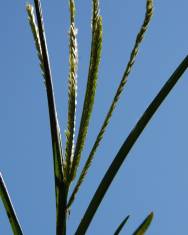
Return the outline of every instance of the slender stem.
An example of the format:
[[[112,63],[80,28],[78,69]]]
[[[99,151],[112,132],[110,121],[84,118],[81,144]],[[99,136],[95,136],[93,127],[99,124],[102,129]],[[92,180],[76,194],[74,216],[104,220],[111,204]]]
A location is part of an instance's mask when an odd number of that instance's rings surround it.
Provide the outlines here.
[[[1,172],[0,175],[0,196],[3,202],[4,206],[5,207],[8,218],[13,231],[14,235],[23,235],[23,233],[19,222],[17,217],[12,203],[7,189],[6,185],[4,181]]]
[[[108,189],[117,173],[128,154],[131,149],[148,123],[161,104],[180,78],[185,71],[188,67],[188,55],[181,63],[176,70],[162,88],[158,94],[150,104],[137,123],[130,133],[125,141],[108,169],[96,191],[85,213],[75,234],[80,235],[85,234],[96,212]]]
[[[63,162],[63,155],[61,143],[60,130],[58,122],[54,96],[53,89],[52,76],[50,66],[46,41],[42,12],[40,0],[34,0],[35,6],[38,25],[39,33],[40,40],[44,66],[45,74],[45,79],[47,95],[50,121],[51,131],[52,143],[54,159],[54,170],[55,178],[56,200],[56,216],[57,214],[56,223],[56,235],[66,235],[66,213],[67,193],[68,189],[63,180],[63,173],[62,168]]]

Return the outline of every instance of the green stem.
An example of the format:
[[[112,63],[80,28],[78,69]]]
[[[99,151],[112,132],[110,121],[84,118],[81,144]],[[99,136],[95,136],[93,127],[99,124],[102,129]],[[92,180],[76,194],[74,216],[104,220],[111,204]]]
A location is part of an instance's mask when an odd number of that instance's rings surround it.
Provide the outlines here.
[[[67,215],[66,211],[67,207],[67,202],[68,192],[69,188],[67,186],[66,188],[61,185],[60,186],[60,190],[61,188],[59,195],[59,201],[58,199],[59,204],[59,208],[57,210],[57,219],[58,217],[57,221],[56,230],[56,235],[66,235],[67,227],[66,223],[67,221]]]
[[[57,235],[66,235],[66,208],[67,198],[68,186],[64,183],[63,174],[63,154],[62,150],[60,130],[58,122],[53,89],[52,76],[50,67],[50,63],[49,59],[44,27],[43,23],[43,19],[41,5],[40,0],[34,0],[39,32],[39,36],[40,40],[43,59],[45,78],[46,88],[48,103],[50,121],[51,133],[52,143],[54,162],[55,187],[56,195],[56,216],[57,214],[56,223],[56,229]]]

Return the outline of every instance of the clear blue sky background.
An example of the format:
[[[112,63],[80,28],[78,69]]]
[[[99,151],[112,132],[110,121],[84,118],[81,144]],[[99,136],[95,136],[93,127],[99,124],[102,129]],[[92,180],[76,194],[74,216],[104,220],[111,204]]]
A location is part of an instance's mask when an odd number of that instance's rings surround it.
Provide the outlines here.
[[[36,235],[40,234],[51,235],[55,234],[55,206],[53,168],[48,115],[46,96],[31,33],[28,24],[25,9],[25,0],[17,1],[2,1],[0,19],[0,65],[1,69],[0,88],[0,105],[1,109],[0,120],[0,169],[4,176],[16,210],[26,235]],[[187,220],[188,202],[188,160],[187,137],[188,127],[187,123],[188,117],[187,102],[188,73],[185,74],[149,124],[132,150],[128,158],[116,177],[88,231],[88,235],[105,234],[111,234],[122,219],[130,213],[131,217],[122,234],[131,234],[150,211],[154,211],[155,217],[147,235],[173,235],[188,234]],[[153,19],[140,50],[135,66],[103,140],[89,174],[74,204],[69,221],[69,235],[73,234],[92,196],[104,173],[126,137],[142,113],[158,91],[187,53],[188,23],[188,0],[167,0],[163,1],[155,0],[155,10]],[[104,24],[104,41],[96,99],[83,158],[86,159],[101,125],[123,73],[133,45],[135,37],[142,22],[145,12],[145,0],[106,0],[101,0],[101,12]],[[67,113],[68,37],[69,18],[68,11],[68,1],[43,1],[42,2],[56,95],[60,125],[63,133],[66,127]],[[78,39],[79,51],[78,97],[77,122],[80,117],[87,75],[90,46],[90,37],[91,1],[76,1],[77,9],[76,23],[79,30]],[[0,235],[12,235],[2,203],[0,203]],[[63,134],[63,144],[65,139]]]

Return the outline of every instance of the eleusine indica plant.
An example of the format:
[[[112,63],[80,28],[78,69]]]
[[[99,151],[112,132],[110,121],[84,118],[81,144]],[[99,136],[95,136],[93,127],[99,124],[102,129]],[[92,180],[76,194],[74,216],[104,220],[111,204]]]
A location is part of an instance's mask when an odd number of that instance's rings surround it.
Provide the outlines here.
[[[77,172],[86,140],[89,123],[92,113],[96,90],[102,45],[102,19],[99,8],[99,0],[92,0],[92,36],[90,58],[85,96],[79,129],[76,141],[75,140],[75,120],[76,112],[78,55],[77,40],[77,29],[75,23],[75,14],[76,10],[74,0],[69,0],[70,21],[69,40],[69,64],[68,87],[68,117],[66,133],[66,143],[64,149],[62,145],[60,128],[58,122],[51,72],[42,13],[40,0],[34,0],[34,7],[30,4],[26,5],[29,23],[32,31],[46,90],[48,104],[53,154],[54,173],[56,202],[56,235],[67,235],[66,228],[68,214],[71,213],[71,207],[74,202],[81,185],[86,176],[93,159],[118,101],[128,79],[128,77],[134,64],[139,48],[153,13],[153,0],[146,0],[146,11],[144,20],[138,33],[129,60],[110,107],[83,168],[80,175],[77,177]],[[142,132],[158,108],[188,67],[188,55],[180,64],[147,108],[126,139],[109,167],[96,191],[79,225],[75,231],[75,235],[81,235],[85,234],[94,216],[110,185],[128,154]],[[4,181],[0,173],[0,195],[7,213],[12,228],[13,234],[20,235],[24,234],[15,212]],[[132,235],[144,235],[153,218],[153,213],[150,213],[143,222],[135,231]],[[114,232],[115,235],[120,234],[123,227],[130,217],[128,215],[120,224]],[[71,183],[75,180],[77,180],[74,188],[72,190]]]

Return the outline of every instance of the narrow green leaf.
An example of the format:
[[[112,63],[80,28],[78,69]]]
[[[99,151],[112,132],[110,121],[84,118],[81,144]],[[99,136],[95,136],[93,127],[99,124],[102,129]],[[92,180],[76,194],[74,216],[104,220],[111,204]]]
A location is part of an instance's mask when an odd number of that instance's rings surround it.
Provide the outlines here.
[[[77,37],[77,30],[75,26],[75,4],[73,0],[70,0],[69,4],[70,6],[70,20],[71,22],[69,34],[69,61],[70,69],[69,73],[68,98],[68,117],[66,135],[66,139],[65,160],[65,166],[64,170],[65,174],[65,180],[69,185],[70,183],[70,174],[71,164],[74,152],[74,145],[75,125],[76,111],[77,83],[77,72],[78,58]]]
[[[124,226],[127,222],[130,216],[127,216],[121,223],[116,230],[114,234],[115,235],[119,235]]]
[[[82,151],[84,146],[87,133],[90,119],[93,108],[96,90],[98,76],[98,72],[100,61],[101,56],[102,40],[102,18],[99,14],[99,9],[94,9],[99,6],[95,2],[97,1],[93,1],[93,14],[92,41],[90,58],[90,62],[88,76],[87,86],[85,96],[84,102],[81,119],[78,136],[77,139],[74,156],[72,166],[71,173],[71,177],[72,181],[75,178],[77,170],[80,160]]]
[[[2,174],[0,172],[0,196],[4,205],[9,221],[14,235],[23,235],[22,229],[19,222],[17,217],[13,206],[7,189],[5,182],[4,182]]]
[[[146,12],[144,21],[138,34],[136,40],[134,47],[131,53],[129,61],[126,68],[122,79],[117,90],[111,105],[103,123],[98,135],[93,146],[91,151],[83,168],[80,175],[72,194],[69,200],[68,205],[69,206],[71,205],[85,177],[94,157],[96,151],[103,137],[105,131],[108,125],[112,115],[115,108],[126,83],[129,75],[134,64],[139,48],[144,36],[145,31],[146,31],[152,15],[153,9],[153,1],[149,0],[147,2],[146,8]]]
[[[96,212],[108,189],[117,173],[127,156],[129,152],[150,120],[164,100],[188,67],[188,57],[187,55],[178,67],[168,80],[154,99],[150,104],[137,123],[130,133],[125,141],[108,169],[96,191],[83,217],[77,229],[76,233],[77,235],[84,234],[92,221],[93,217]]]
[[[134,235],[144,235],[151,223],[153,218],[153,211],[152,214],[151,212],[143,222],[133,234]]]
[[[54,93],[53,89],[52,76],[51,72],[47,46],[44,26],[41,5],[40,0],[34,0],[35,5],[36,15],[38,25],[38,29],[41,48],[43,59],[44,71],[46,88],[48,104],[50,122],[53,153],[54,165],[55,186],[56,196],[56,233],[62,235],[66,234],[66,213],[67,195],[68,191],[67,187],[64,182],[63,177],[63,152],[62,148],[60,128],[58,122],[57,114],[56,109]]]

